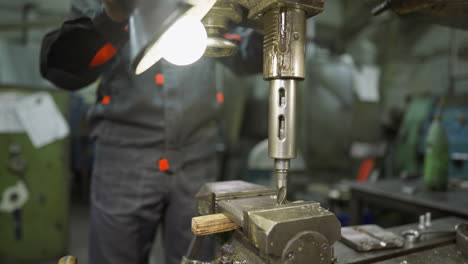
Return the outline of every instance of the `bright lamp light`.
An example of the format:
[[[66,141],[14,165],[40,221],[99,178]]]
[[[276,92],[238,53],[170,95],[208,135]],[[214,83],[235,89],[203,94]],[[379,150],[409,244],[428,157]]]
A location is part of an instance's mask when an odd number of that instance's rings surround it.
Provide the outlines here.
[[[135,32],[130,32],[132,49],[136,54],[132,65],[137,75],[143,73],[162,58],[173,64],[182,66],[192,64],[202,57],[207,47],[208,37],[206,30],[201,20],[213,6],[216,0],[184,0],[183,4],[173,8],[174,11],[166,14],[166,21],[172,21],[167,28],[162,34],[156,32],[156,36],[146,36],[143,38],[137,34],[140,31],[138,25],[148,31],[153,23],[152,18],[152,12],[142,7],[132,14],[130,21],[131,28],[136,29]],[[153,4],[152,8],[161,12],[164,8],[158,8],[157,4]],[[157,3],[158,1],[152,2]]]
[[[177,21],[172,28],[161,37],[161,45],[162,55],[164,59],[173,64],[182,66],[192,64],[201,58],[206,50],[208,37],[206,30],[201,21],[191,16],[185,16]]]

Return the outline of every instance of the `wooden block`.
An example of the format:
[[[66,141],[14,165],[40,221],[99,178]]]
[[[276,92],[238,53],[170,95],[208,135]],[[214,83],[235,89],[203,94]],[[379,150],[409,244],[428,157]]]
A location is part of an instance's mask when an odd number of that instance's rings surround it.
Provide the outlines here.
[[[192,232],[197,236],[207,235],[219,233],[233,230],[241,228],[233,222],[227,217],[224,214],[220,213],[219,214],[215,214],[196,217],[192,218]]]

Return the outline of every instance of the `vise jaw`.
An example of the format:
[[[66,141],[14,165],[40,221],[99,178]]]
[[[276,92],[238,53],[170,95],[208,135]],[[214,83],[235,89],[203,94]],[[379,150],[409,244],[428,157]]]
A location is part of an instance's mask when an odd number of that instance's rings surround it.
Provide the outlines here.
[[[322,207],[316,202],[295,202],[278,205],[276,199],[277,191],[258,185],[241,181],[207,183],[197,195],[197,210],[199,215],[222,213],[242,228],[232,232],[228,235],[223,235],[223,246],[218,254],[217,263],[247,263],[254,264],[269,263],[273,264],[286,263],[333,263],[333,244],[340,239],[340,232],[341,226],[335,215]]]

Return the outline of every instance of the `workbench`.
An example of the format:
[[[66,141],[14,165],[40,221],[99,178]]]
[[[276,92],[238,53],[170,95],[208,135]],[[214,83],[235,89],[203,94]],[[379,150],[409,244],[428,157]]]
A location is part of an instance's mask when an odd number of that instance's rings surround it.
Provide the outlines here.
[[[421,179],[412,180],[392,179],[379,181],[375,183],[365,182],[349,182],[351,197],[351,224],[356,225],[363,223],[364,210],[367,205],[376,205],[382,208],[386,208],[416,215],[420,215],[426,212],[431,212],[434,218],[446,216],[457,216],[463,218],[468,218],[468,190],[454,189],[449,188],[447,192],[434,192],[426,189]]]
[[[426,236],[416,243],[405,245],[403,248],[379,250],[367,252],[358,252],[352,249],[340,241],[334,244],[334,254],[337,259],[337,264],[360,264],[369,263],[392,264],[400,264],[404,263],[413,264],[427,264],[431,263],[458,264],[468,263],[468,258],[463,257],[455,242],[455,234],[432,234]],[[466,221],[467,220],[455,217],[448,217],[435,220],[432,223],[431,229],[436,230],[442,230],[453,229],[455,225]],[[410,229],[418,229],[418,224],[414,223],[406,225],[385,229],[399,235],[404,231]]]

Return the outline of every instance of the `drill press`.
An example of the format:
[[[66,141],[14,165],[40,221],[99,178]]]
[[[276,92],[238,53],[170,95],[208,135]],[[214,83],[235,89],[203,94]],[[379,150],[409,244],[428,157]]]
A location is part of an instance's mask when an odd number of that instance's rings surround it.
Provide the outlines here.
[[[235,224],[239,229],[230,234],[219,236],[223,245],[216,257],[210,264],[240,264],[244,263],[261,264],[281,264],[330,263],[334,261],[333,245],[340,237],[340,224],[335,215],[315,202],[303,202],[285,203],[287,179],[290,160],[296,157],[296,102],[298,82],[304,78],[306,19],[322,11],[324,2],[320,0],[219,0],[203,20],[206,28],[210,29],[209,37],[216,39],[229,25],[238,24],[238,16],[233,13],[239,10],[247,11],[247,21],[242,22],[251,25],[256,25],[264,30],[263,76],[269,83],[269,156],[274,159],[274,166],[277,183],[277,190],[271,190],[264,187],[239,181],[211,183],[205,185],[196,197],[198,214],[203,217],[222,214]],[[232,49],[229,43],[224,49],[218,40],[213,47],[208,47],[210,57],[215,56],[218,49],[220,54]],[[192,263],[194,257],[193,248],[182,263]],[[196,225],[192,222],[193,231],[198,229]],[[216,228],[219,222],[210,226]]]
[[[208,35],[208,46],[204,55],[217,57],[233,55],[237,49],[236,44],[223,38],[223,34],[231,27],[238,24],[261,29],[265,32],[263,67],[264,79],[269,82],[269,156],[274,159],[274,165],[278,188],[273,190],[257,185],[239,181],[207,183],[197,195],[196,200],[198,214],[207,225],[196,225],[197,221],[192,220],[192,229],[196,235],[218,234],[223,245],[216,257],[210,264],[281,264],[332,263],[334,258],[333,245],[340,237],[340,223],[333,213],[323,208],[316,202],[298,202],[284,203],[290,159],[296,158],[296,99],[298,82],[304,78],[306,19],[323,11],[324,0],[216,0],[201,17]],[[133,15],[135,34],[140,20],[148,23],[140,23],[148,26],[157,25],[152,19],[157,17],[150,12],[145,16],[147,8],[139,8]],[[157,41],[149,45],[138,45],[138,38],[131,41],[139,52],[135,58],[136,66],[142,63],[138,55],[152,54],[153,47],[158,47],[158,38],[153,36]],[[197,260],[197,238],[182,263],[205,263]],[[189,9],[197,7],[205,10],[206,0],[183,0]],[[183,11],[174,1],[166,1],[174,10]],[[152,64],[162,56],[150,57]],[[154,5],[160,1],[144,1]],[[237,230],[230,233],[223,233],[233,228]],[[227,223],[229,229],[225,229],[223,223]],[[163,11],[153,6],[155,10]]]
[[[209,32],[217,32],[217,35],[209,33],[211,38],[219,39],[219,32],[226,32],[230,25],[242,23],[255,26],[264,30],[264,44],[263,71],[264,79],[269,81],[269,135],[268,139],[269,147],[269,156],[274,159],[274,167],[278,191],[278,204],[282,204],[286,195],[287,177],[291,159],[296,158],[296,120],[297,114],[296,105],[297,87],[299,81],[304,79],[305,42],[306,38],[306,19],[319,13],[323,10],[324,0],[260,0],[256,1],[248,0],[218,0],[212,9],[205,17],[203,21]],[[232,44],[228,43],[224,49],[218,45],[214,47],[208,46],[209,54],[204,54],[215,57],[222,56],[224,50],[231,49]],[[243,11],[247,12],[246,21],[240,21]]]

